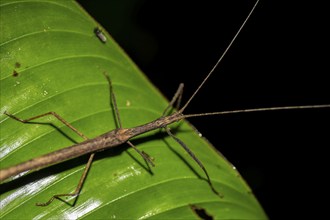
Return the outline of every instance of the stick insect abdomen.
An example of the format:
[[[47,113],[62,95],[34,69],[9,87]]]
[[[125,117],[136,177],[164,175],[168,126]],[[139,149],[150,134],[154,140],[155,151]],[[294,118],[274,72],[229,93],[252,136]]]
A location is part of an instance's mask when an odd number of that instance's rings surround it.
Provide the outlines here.
[[[20,173],[31,170],[38,169],[55,164],[74,158],[90,153],[105,149],[108,146],[114,147],[124,143],[127,139],[119,139],[115,137],[119,131],[119,129],[111,131],[100,136],[92,140],[87,140],[78,144],[62,149],[53,152],[27,161],[12,167],[7,168],[1,170],[0,175],[0,182],[12,176],[17,175]]]

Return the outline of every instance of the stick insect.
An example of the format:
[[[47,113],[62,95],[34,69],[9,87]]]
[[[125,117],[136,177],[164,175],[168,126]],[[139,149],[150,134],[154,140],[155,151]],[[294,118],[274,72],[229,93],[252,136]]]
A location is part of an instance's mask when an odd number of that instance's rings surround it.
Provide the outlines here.
[[[221,196],[223,196],[214,188],[207,171],[201,162],[180,139],[175,137],[167,126],[168,125],[186,118],[212,115],[231,114],[235,113],[252,112],[270,110],[317,108],[329,107],[330,105],[300,106],[282,107],[253,109],[230,111],[184,115],[183,112],[213,72],[233,43],[253,11],[258,2],[258,0],[256,3],[239,30],[230,43],[223,54],[194,93],[185,104],[185,105],[176,112],[167,116],[168,110],[177,102],[178,104],[182,94],[183,85],[181,85],[170,103],[169,107],[165,109],[163,116],[153,121],[143,125],[132,128],[123,128],[121,122],[116,102],[115,96],[113,92],[111,81],[107,74],[106,78],[109,82],[113,107],[115,111],[117,121],[119,128],[102,135],[93,139],[89,139],[79,131],[67,122],[60,116],[54,112],[50,112],[27,119],[21,119],[9,113],[5,112],[6,115],[18,121],[25,123],[47,115],[51,115],[55,117],[68,127],[86,140],[79,144],[39,157],[18,165],[1,170],[0,177],[1,181],[25,171],[33,169],[37,169],[69,159],[77,157],[86,154],[91,154],[85,169],[77,187],[73,193],[57,194],[50,198],[50,200],[44,203],[37,203],[38,206],[47,206],[55,199],[59,199],[65,196],[78,196],[93,160],[95,152],[108,148],[119,146],[122,144],[127,143],[132,147],[149,163],[153,166],[153,162],[150,156],[146,153],[137,149],[129,140],[135,136],[155,129],[164,128],[169,136],[173,137],[187,152],[196,162],[204,172],[208,183],[213,192]]]

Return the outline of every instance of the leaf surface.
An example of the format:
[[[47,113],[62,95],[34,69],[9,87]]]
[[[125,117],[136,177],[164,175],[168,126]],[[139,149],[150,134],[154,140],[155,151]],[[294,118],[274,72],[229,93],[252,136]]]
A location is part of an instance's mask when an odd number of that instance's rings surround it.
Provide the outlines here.
[[[167,104],[166,100],[141,72],[106,32],[107,42],[103,44],[94,33],[94,29],[99,26],[79,5],[71,1],[12,1],[0,0],[1,23],[0,54],[1,105],[0,112],[6,111],[20,118],[29,118],[53,110],[91,139],[116,127],[113,113],[110,103],[109,86],[105,78],[104,72],[111,76],[123,127],[132,127],[146,123],[160,117]],[[65,203],[57,200],[46,207],[36,207],[35,202],[46,202],[53,194],[73,192],[78,182],[88,158],[84,156],[74,159],[17,177],[1,184],[1,218],[36,218],[59,218],[71,219],[82,218],[95,219],[99,218],[140,219],[149,217],[158,219],[177,218],[200,219],[192,208],[193,204],[217,219],[262,219],[266,217],[261,207],[244,181],[230,163],[205,140],[198,135],[192,126],[185,122],[171,126],[175,132],[205,165],[216,188],[225,198],[221,198],[212,192],[200,168],[178,144],[158,129],[133,139],[132,142],[139,148],[155,158],[155,168],[149,168],[143,159],[132,149],[125,145],[98,153],[75,206],[71,207]],[[0,117],[1,127],[0,153],[1,169],[74,144],[83,140],[59,121],[49,116],[35,120],[36,123],[22,124],[1,113]],[[74,198],[67,198],[71,203]]]

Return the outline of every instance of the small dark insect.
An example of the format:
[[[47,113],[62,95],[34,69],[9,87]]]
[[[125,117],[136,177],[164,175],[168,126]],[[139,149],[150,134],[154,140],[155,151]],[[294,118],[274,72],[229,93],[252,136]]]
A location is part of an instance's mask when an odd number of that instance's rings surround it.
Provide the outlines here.
[[[20,74],[15,70],[14,70],[12,76],[14,77],[16,77]]]
[[[107,39],[103,32],[102,32],[100,28],[99,29],[98,27],[94,29],[94,32],[98,38],[99,38],[102,43],[106,43]]]

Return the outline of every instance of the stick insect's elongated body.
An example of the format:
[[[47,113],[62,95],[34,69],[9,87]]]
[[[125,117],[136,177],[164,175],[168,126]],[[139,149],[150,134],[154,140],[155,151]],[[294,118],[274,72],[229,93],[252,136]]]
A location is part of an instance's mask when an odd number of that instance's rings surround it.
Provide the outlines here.
[[[118,146],[125,143],[130,139],[138,135],[155,129],[156,128],[161,128],[180,120],[184,117],[181,113],[175,113],[167,117],[163,117],[155,120],[146,124],[132,128],[122,128],[116,129],[101,135],[93,139],[90,139],[78,144],[53,152],[30,160],[12,167],[5,169],[1,170],[0,181],[2,181],[12,176],[28,170],[41,168],[47,166],[84,155],[86,154],[95,152]]]
[[[330,107],[330,105],[298,106],[254,109],[240,110],[223,112],[219,112],[196,114],[184,115],[183,112],[188,105],[213,72],[229,49],[257,5],[259,0],[257,0],[254,6],[236,34],[220,58],[194,93],[182,108],[170,115],[161,117],[155,120],[145,124],[131,128],[123,128],[121,124],[115,98],[112,89],[110,78],[106,75],[110,85],[111,94],[119,128],[101,135],[93,139],[89,139],[69,124],[57,114],[53,112],[51,112],[25,120],[20,119],[10,114],[5,112],[5,114],[14,119],[25,123],[31,120],[51,114],[56,117],[79,135],[85,139],[85,141],[81,143],[38,157],[14,166],[2,169],[0,172],[0,182],[26,171],[39,169],[68,160],[74,158],[87,154],[91,154],[84,172],[74,193],[66,194],[60,194],[53,196],[47,203],[39,203],[36,205],[44,206],[48,205],[55,199],[57,199],[62,196],[74,196],[78,195],[92,162],[95,153],[106,149],[116,147],[121,145],[127,143],[140,153],[143,158],[153,165],[152,161],[147,154],[136,149],[134,145],[128,141],[138,135],[160,128],[165,128],[168,134],[174,138],[177,142],[181,144],[184,148],[203,170],[207,178],[207,180],[212,190],[217,194],[221,196],[214,188],[207,172],[204,166],[190,150],[184,145],[182,141],[174,137],[167,126],[185,118],[212,115],[229,114],[236,113],[271,110],[306,108],[319,108]],[[169,106],[170,108],[179,99],[182,93],[182,87],[181,85]],[[168,109],[164,110],[166,114]]]

